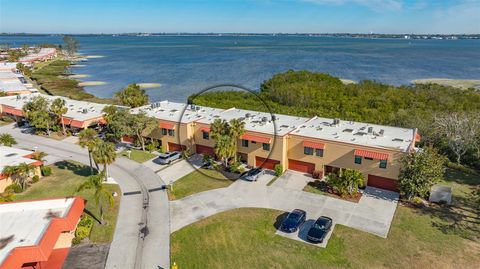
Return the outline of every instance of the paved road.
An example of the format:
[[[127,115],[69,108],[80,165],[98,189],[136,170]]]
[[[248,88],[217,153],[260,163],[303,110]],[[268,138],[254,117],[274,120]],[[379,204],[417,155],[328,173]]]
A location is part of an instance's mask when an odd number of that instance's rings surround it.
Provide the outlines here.
[[[326,196],[283,187],[266,186],[273,176],[265,175],[256,182],[247,182],[239,180],[228,187],[198,193],[170,203],[171,225],[171,231],[174,232],[190,224],[212,215],[232,209],[245,207],[266,208],[288,211],[298,208],[305,210],[309,219],[315,219],[322,215],[329,216],[337,223],[377,235],[386,238],[397,206],[398,194],[391,192],[368,187],[358,204]],[[294,180],[302,175],[293,175],[289,173],[284,176]]]
[[[157,190],[164,183],[153,171],[122,157],[109,167],[110,176],[114,178],[119,185],[123,194],[121,201],[114,238],[111,245],[106,264],[106,268],[169,268],[169,250],[170,230],[168,198],[165,191]],[[60,141],[22,133],[12,125],[0,126],[0,133],[11,133],[19,143],[16,147],[33,149],[34,148],[49,154],[48,159],[52,161],[59,160],[74,160],[88,165],[89,161],[87,151],[76,145],[66,141]]]

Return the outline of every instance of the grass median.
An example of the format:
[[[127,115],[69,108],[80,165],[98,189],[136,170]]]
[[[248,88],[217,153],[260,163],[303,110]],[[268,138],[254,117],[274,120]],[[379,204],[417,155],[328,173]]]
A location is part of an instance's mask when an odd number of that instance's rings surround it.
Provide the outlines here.
[[[173,183],[173,192],[171,186],[169,186],[168,193],[169,199],[172,200],[180,199],[193,194],[196,193],[219,188],[227,187],[235,181],[229,179],[219,172],[215,170],[203,169],[199,169],[181,178]]]

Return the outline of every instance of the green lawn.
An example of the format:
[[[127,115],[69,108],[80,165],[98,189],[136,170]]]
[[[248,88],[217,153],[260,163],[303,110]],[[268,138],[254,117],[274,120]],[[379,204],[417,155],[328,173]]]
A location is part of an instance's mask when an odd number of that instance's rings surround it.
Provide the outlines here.
[[[326,249],[318,248],[275,235],[275,224],[283,212],[263,209],[238,209],[215,215],[188,226],[172,234],[171,249],[171,260],[179,265],[179,268],[477,268],[480,263],[480,226],[479,208],[461,197],[469,197],[471,191],[480,184],[480,178],[448,171],[445,182],[454,186],[455,206],[442,208],[416,209],[403,206],[398,207],[387,239],[337,224]],[[468,218],[464,217],[465,211],[470,212]],[[456,209],[463,208],[463,212]]]
[[[199,169],[183,177],[176,181],[173,185],[173,192],[169,187],[168,194],[170,200],[180,199],[190,195],[196,193],[213,189],[227,187],[234,182],[215,170]]]
[[[76,192],[77,187],[85,181],[90,172],[89,167],[72,161],[55,163],[52,167],[52,175],[48,177],[44,177],[38,182],[32,185],[24,192],[15,196],[14,200],[27,200],[49,198],[59,198],[78,195],[87,200],[86,209],[93,213],[93,215],[99,218],[99,211],[93,198],[93,190],[85,190],[79,193]],[[107,209],[105,213],[104,217],[108,225],[101,225],[95,222],[90,236],[90,241],[94,243],[103,243],[110,242],[113,238],[120,200],[120,196],[115,197],[115,206]],[[118,185],[108,183],[105,187],[112,192],[121,193]]]
[[[134,149],[131,149],[131,152],[130,159],[135,161],[139,163],[142,163],[153,158],[157,156],[157,155],[150,153],[147,151],[138,150]],[[125,150],[118,154],[121,156],[124,156],[128,158],[128,155],[127,150]]]

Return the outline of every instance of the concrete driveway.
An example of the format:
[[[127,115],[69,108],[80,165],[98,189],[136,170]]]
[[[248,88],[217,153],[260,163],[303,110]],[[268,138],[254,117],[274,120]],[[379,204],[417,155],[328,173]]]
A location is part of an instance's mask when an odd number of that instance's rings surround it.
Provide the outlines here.
[[[292,180],[292,173],[287,173],[268,187],[260,181],[256,182],[246,182],[238,181],[226,188],[212,190],[192,195],[180,200],[170,202],[171,232],[175,232],[183,227],[202,219],[221,212],[236,208],[248,207],[259,208],[267,208],[285,211],[290,211],[296,208],[306,210],[308,219],[315,219],[323,215],[332,218],[336,224],[340,224],[377,235],[386,238],[397,206],[398,197],[396,193],[368,187],[359,203],[355,203],[318,194],[305,192],[297,189],[284,187],[285,180]]]
[[[307,183],[313,180],[314,180],[310,175],[299,172],[288,170],[286,171],[285,171],[283,175],[278,178],[272,185],[272,186],[277,187],[296,190],[303,190],[303,189]]]
[[[203,162],[203,156],[198,154],[194,154],[187,160],[183,159],[177,162],[175,162],[167,166],[163,165],[156,164],[154,165],[161,167],[156,174],[161,177],[164,182],[168,184],[172,183],[181,178],[191,173],[202,166]]]

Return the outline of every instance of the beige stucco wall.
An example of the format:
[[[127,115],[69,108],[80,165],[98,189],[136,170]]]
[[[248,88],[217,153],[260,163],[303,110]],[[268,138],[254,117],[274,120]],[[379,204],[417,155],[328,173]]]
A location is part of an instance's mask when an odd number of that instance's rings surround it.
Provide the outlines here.
[[[0,182],[0,193],[3,192],[4,192],[5,188],[13,183],[11,179],[8,177],[9,178],[1,179]]]
[[[288,158],[296,160],[315,164],[315,170],[324,171],[324,165],[342,168],[349,168],[361,171],[367,180],[369,174],[385,177],[397,180],[400,168],[400,159],[405,153],[398,151],[381,149],[372,147],[368,147],[337,142],[321,140],[317,139],[291,135],[288,140]],[[360,149],[389,154],[387,168],[379,168],[379,160],[367,160],[363,158],[361,164],[354,164],[354,153],[355,149]],[[325,144],[324,153],[324,157],[318,157],[314,155],[305,155],[303,143],[305,141],[311,141]]]
[[[59,237],[56,242],[54,248],[55,249],[67,248],[71,247],[72,241],[75,236],[74,234],[75,232],[75,228],[73,231],[63,232],[59,235]]]
[[[156,139],[162,141],[162,147],[168,151],[170,150],[168,147],[168,143],[180,144],[186,146],[187,150],[190,150],[191,152],[195,152],[194,144],[193,139],[193,123],[182,123],[178,126],[176,122],[159,121],[159,126],[161,122],[175,125],[175,132],[174,136],[169,136],[168,133],[164,136],[161,132],[161,128],[159,127],[156,128],[148,134],[145,134],[146,137]]]

